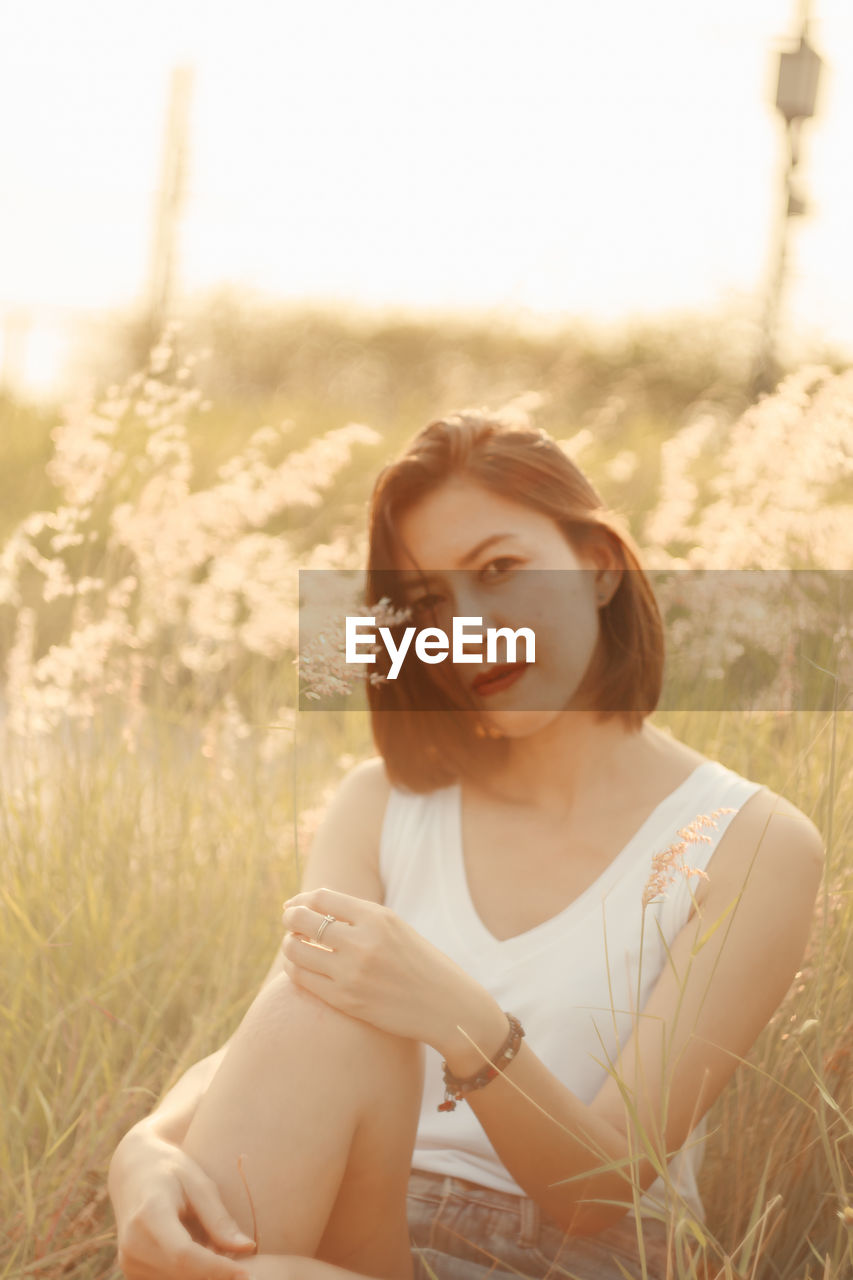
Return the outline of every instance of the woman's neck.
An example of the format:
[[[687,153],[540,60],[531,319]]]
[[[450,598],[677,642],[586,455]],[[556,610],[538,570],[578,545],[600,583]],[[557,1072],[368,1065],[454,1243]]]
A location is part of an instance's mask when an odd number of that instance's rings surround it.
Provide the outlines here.
[[[566,711],[537,733],[517,739],[508,738],[506,760],[490,775],[482,789],[510,804],[528,806],[546,815],[561,817],[575,809],[580,795],[596,809],[600,798],[603,805],[620,785],[620,779],[636,774],[641,757],[645,757],[663,735],[644,723],[639,730],[629,729],[619,716],[600,721],[594,712]]]

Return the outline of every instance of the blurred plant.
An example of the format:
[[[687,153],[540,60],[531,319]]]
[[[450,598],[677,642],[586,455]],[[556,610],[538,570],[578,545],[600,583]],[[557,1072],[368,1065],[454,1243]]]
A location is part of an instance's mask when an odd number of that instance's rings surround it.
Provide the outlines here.
[[[679,874],[688,878],[694,876],[707,880],[708,876],[704,870],[687,865],[683,860],[689,843],[711,843],[711,837],[705,834],[702,828],[717,826],[716,820],[720,815],[735,811],[730,808],[719,808],[708,814],[701,814],[677,832],[679,839],[673,842],[664,850],[653,855],[650,874],[642,895],[642,904],[644,908],[664,894]]]
[[[356,423],[322,434],[300,449],[287,451],[288,423],[254,431],[242,449],[220,466],[214,484],[195,489],[186,425],[189,414],[206,409],[191,381],[192,357],[176,362],[168,333],[150,355],[147,369],[110,388],[98,403],[88,399],[71,407],[53,435],[55,449],[48,471],[60,497],[56,511],[32,513],[16,527],[0,555],[0,607],[13,612],[13,638],[7,664],[6,696],[9,728],[20,734],[45,734],[67,720],[90,720],[105,701],[182,700],[184,709],[209,710],[242,686],[245,702],[249,673],[265,669],[269,679],[297,646],[298,567],[288,536],[294,511],[320,506],[323,494],[359,445],[377,443],[375,431]],[[352,567],[360,558],[360,547],[346,529],[298,560],[301,567]]]
[[[646,565],[655,570],[655,587],[665,616],[670,651],[685,671],[701,672],[708,681],[720,681],[735,668],[745,680],[738,689],[738,705],[792,710],[802,696],[819,698],[817,705],[830,705],[832,683],[819,674],[820,665],[839,675],[849,691],[853,660],[850,625],[850,566],[853,562],[853,370],[835,375],[828,368],[808,366],[784,380],[774,395],[764,397],[728,427],[709,413],[699,415],[662,446],[659,501],[646,517],[641,538]]]
[[[674,564],[697,569],[848,569],[853,555],[853,369],[837,375],[826,367],[807,366],[785,379],[774,394],[763,397],[727,429],[711,416],[699,416],[663,445],[660,502],[646,518],[643,540],[661,568]]]
[[[410,609],[394,609],[389,598],[385,597],[369,608],[365,606],[350,606],[344,614],[340,606],[315,625],[309,639],[300,645],[299,672],[305,697],[314,701],[351,694],[364,677],[371,684],[383,683],[387,678],[379,673],[369,672],[366,677],[346,663],[345,617],[347,612],[352,616],[372,617],[377,628],[384,627],[390,628],[399,625],[410,617]],[[362,640],[359,646],[360,653],[377,655],[381,650],[377,641],[369,643]]]

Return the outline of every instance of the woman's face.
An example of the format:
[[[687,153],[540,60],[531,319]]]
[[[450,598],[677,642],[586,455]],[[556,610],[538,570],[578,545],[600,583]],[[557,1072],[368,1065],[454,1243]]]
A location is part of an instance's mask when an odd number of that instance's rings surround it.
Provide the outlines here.
[[[498,641],[497,662],[486,661],[485,644],[468,646],[469,655],[482,648],[482,659],[452,668],[491,727],[507,737],[524,737],[544,727],[570,706],[600,639],[598,610],[618,586],[619,571],[615,565],[602,573],[602,563],[577,553],[551,518],[460,477],[451,479],[412,506],[396,521],[402,544],[395,559],[412,613],[407,625],[439,627],[450,636],[453,616],[482,617],[482,628],[531,628],[535,635],[535,663],[525,665],[525,641],[518,642],[516,667],[510,667],[502,639]],[[429,670],[435,683],[447,685],[450,658]],[[604,589],[603,602],[596,597]]]

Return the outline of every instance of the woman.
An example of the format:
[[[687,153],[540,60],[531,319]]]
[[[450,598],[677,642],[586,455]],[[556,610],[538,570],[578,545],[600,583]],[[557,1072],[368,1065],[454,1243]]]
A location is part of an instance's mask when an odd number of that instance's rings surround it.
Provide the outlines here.
[[[368,684],[377,758],[361,764],[343,781],[316,836],[302,891],[284,907],[285,939],[258,996],[228,1045],[192,1069],[119,1146],[109,1174],[126,1277],[376,1277],[451,1280],[572,1275],[597,1280],[665,1272],[668,1229],[688,1207],[701,1214],[694,1185],[702,1118],[784,995],[803,955],[822,866],[822,839],[811,821],[786,801],[649,725],[659,695],[663,658],[660,618],[635,548],[578,469],[545,433],[471,412],[430,425],[378,479],[371,504],[368,601],[405,605],[416,623],[450,629],[453,617],[480,618],[484,628],[532,631],[536,660],[405,661],[396,680]]]

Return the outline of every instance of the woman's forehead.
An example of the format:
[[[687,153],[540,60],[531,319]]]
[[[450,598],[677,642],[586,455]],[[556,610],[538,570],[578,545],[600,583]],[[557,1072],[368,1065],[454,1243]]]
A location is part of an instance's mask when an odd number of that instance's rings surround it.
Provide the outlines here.
[[[449,481],[425,496],[398,517],[396,524],[401,540],[394,553],[399,568],[443,568],[462,567],[475,553],[495,549],[509,540],[536,540],[553,535],[561,537],[556,525],[549,517],[502,495],[493,493],[481,486],[460,478]]]

